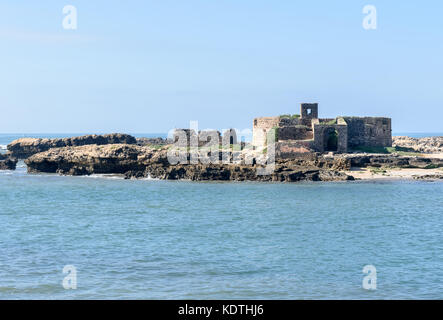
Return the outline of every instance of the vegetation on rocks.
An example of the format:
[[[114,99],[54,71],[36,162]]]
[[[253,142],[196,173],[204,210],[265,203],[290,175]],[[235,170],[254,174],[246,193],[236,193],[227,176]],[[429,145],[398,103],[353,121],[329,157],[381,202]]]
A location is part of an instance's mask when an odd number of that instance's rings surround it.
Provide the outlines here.
[[[291,119],[300,118],[300,114],[284,114],[279,116],[281,117],[279,118],[287,118]]]
[[[362,146],[353,148],[354,153],[355,152],[361,152],[379,154],[393,154],[395,153],[401,155],[418,156],[422,154],[415,152],[415,150],[411,148],[402,147],[398,146],[394,147],[365,147]]]

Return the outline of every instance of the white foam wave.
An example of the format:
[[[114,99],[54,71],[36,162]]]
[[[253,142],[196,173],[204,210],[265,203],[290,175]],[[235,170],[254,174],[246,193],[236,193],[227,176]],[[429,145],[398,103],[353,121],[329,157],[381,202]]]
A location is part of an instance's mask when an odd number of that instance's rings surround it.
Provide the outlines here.
[[[136,180],[151,181],[157,181],[161,180],[158,178],[154,178],[150,175],[148,173],[148,176],[144,178],[138,179]]]
[[[4,145],[0,144],[0,150],[7,150],[7,145]]]
[[[120,180],[124,179],[124,177],[123,175],[115,174],[94,174],[90,175],[82,176],[84,177],[96,179],[115,179]]]

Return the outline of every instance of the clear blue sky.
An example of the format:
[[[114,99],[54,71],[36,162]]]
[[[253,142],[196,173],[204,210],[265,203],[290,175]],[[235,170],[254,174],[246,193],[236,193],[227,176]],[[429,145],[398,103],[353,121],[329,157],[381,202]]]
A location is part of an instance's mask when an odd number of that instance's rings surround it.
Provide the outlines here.
[[[189,120],[198,120],[201,128],[249,128],[254,117],[298,113],[300,102],[320,102],[320,117],[344,115],[393,117],[393,131],[424,132],[443,132],[443,5],[441,1],[382,1],[208,0],[106,1],[10,1],[0,0],[0,132],[166,132],[171,128],[189,126]],[[68,4],[76,6],[78,13],[78,30],[64,30],[62,8]],[[364,30],[362,9],[367,3],[377,7],[377,30]]]

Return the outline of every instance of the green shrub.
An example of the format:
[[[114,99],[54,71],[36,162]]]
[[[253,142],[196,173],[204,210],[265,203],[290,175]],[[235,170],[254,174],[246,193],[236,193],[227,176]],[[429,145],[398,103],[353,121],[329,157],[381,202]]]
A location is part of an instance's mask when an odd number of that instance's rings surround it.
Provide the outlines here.
[[[298,114],[292,114],[294,115],[288,114],[283,114],[285,115],[280,115],[280,118],[287,118],[291,119],[300,118],[300,115]]]
[[[397,153],[401,155],[404,155],[417,156],[421,154],[419,153],[414,150],[410,148],[400,147],[376,147],[360,146],[358,147],[353,148],[353,152],[354,151],[369,153],[375,153],[386,154]]]
[[[425,167],[423,168],[426,169],[435,169],[440,168],[440,165],[436,164],[429,164]]]

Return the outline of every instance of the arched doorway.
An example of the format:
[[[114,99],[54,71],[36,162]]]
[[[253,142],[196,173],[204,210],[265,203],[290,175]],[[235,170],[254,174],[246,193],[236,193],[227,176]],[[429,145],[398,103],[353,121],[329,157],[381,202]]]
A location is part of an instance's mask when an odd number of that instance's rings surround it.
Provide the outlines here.
[[[337,151],[338,149],[338,134],[337,130],[331,128],[325,132],[325,151]]]

